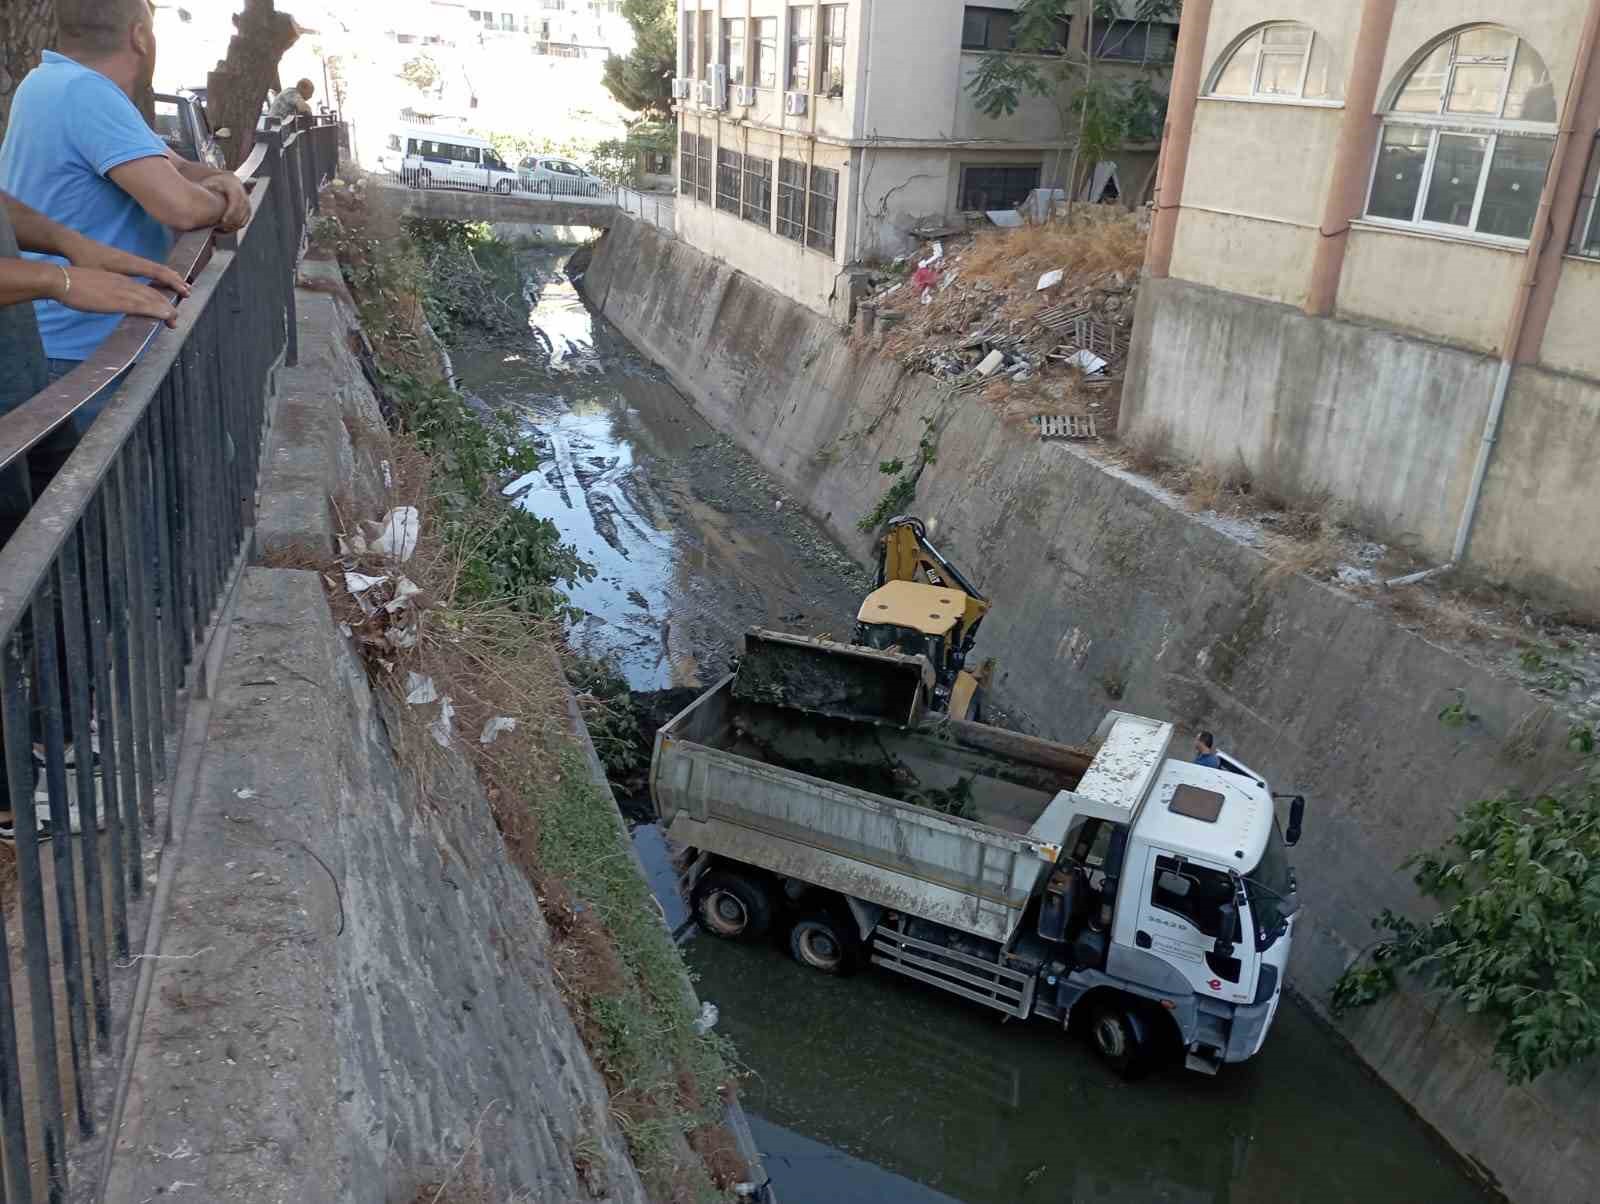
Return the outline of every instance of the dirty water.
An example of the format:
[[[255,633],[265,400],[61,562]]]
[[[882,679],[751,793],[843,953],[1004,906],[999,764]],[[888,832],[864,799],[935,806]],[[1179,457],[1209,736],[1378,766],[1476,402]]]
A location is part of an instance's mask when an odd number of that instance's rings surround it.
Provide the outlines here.
[[[701,937],[685,948],[702,997],[714,1001],[749,1073],[742,1092],[782,1204],[1346,1204],[1485,1204],[1497,1198],[1474,1184],[1448,1149],[1299,1005],[1286,1001],[1263,1055],[1212,1080],[1177,1072],[1126,1084],[1045,1023],[1005,1023],[980,1008],[874,970],[836,980],[799,967],[778,945],[736,946]],[[528,261],[539,295],[532,319],[548,350],[454,349],[462,388],[488,405],[515,408],[540,456],[539,469],[506,488],[517,504],[553,521],[598,572],[570,593],[584,613],[572,637],[585,652],[612,655],[635,691],[710,684],[725,669],[739,633],[754,624],[843,638],[868,578],[749,461],[700,419],[657,370],[584,306],[553,254],[535,253]],[[675,927],[689,927],[659,831],[642,825],[635,839]]]
[[[485,404],[521,413],[523,432],[539,453],[538,468],[504,488],[517,505],[554,522],[598,574],[567,591],[584,616],[572,632],[573,643],[587,654],[612,656],[634,690],[709,684],[725,671],[739,632],[753,625],[845,638],[867,579],[754,464],[694,413],[658,369],[638,355],[610,325],[593,318],[552,253],[531,253],[528,262],[538,294],[533,320],[545,349],[453,348],[456,377],[464,390]]]

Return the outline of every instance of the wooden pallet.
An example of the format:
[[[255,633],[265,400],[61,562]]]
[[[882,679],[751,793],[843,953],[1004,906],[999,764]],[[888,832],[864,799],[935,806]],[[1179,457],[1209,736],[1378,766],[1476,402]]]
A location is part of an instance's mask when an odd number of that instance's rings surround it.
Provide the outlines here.
[[[1041,439],[1061,439],[1082,440],[1098,438],[1094,416],[1039,415],[1032,420],[1039,426],[1039,435]]]

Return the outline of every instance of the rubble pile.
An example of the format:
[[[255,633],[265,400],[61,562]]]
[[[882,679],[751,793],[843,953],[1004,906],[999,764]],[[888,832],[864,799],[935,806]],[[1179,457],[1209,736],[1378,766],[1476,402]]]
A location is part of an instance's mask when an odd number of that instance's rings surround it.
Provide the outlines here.
[[[1097,418],[1100,430],[1113,428],[1133,320],[1144,236],[1134,215],[1079,212],[1070,220],[932,239],[917,253],[896,261],[874,280],[875,290],[861,303],[858,328],[906,366],[948,382],[958,392],[971,393],[1024,415],[1071,414]]]

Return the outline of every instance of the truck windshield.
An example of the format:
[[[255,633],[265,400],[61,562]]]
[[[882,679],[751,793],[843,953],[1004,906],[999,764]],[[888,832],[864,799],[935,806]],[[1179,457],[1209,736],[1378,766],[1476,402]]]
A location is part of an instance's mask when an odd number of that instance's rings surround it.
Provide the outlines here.
[[[1245,879],[1246,892],[1255,928],[1258,948],[1265,950],[1280,934],[1290,909],[1287,898],[1293,891],[1292,871],[1287,858],[1287,850],[1277,825],[1274,821],[1261,861]]]

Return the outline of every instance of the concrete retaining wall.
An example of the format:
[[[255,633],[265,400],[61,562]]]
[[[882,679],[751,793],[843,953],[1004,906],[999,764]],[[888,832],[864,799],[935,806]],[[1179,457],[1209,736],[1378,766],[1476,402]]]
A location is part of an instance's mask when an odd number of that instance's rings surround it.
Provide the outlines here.
[[[1449,559],[1470,483],[1499,360],[1387,328],[1306,316],[1298,309],[1174,279],[1144,283],[1122,412],[1122,430],[1129,440],[1150,439],[1184,457],[1227,469],[1242,465],[1254,480],[1287,497],[1326,496],[1344,506],[1361,527],[1438,563]],[[1469,568],[1593,614],[1600,605],[1600,563],[1589,542],[1569,538],[1570,520],[1593,505],[1592,466],[1600,455],[1600,384],[1525,365],[1515,375],[1469,550]]]
[[[870,543],[854,526],[885,492],[879,461],[912,455],[930,420],[939,431],[937,458],[920,480],[915,504],[942,547],[997,600],[979,649],[999,659],[999,698],[1024,708],[1049,736],[1082,741],[1111,704],[1214,729],[1228,748],[1312,802],[1306,837],[1296,854],[1308,910],[1297,935],[1292,981],[1320,1010],[1347,959],[1372,938],[1368,920],[1382,907],[1415,908],[1419,902],[1398,864],[1411,851],[1438,843],[1452,828],[1451,806],[1505,786],[1530,787],[1566,767],[1555,723],[1531,761],[1507,762],[1506,739],[1538,700],[1396,626],[1384,611],[1269,565],[1258,553],[1182,512],[1140,481],[1108,469],[1066,445],[1040,443],[970,399],[952,399],[932,381],[848,344],[831,324],[685,246],[626,221],[602,239],[583,284],[593,300],[637,345],[662,364],[708,419],[749,450],[864,560]],[[1486,1044],[1465,1018],[1413,993],[1359,1014],[1339,1027],[1365,1059],[1462,1153],[1484,1165],[1518,1201],[1586,1201],[1600,1171],[1600,1094],[1591,1090],[1594,1068],[1544,1078],[1533,1089],[1512,1087],[1491,1067]],[[1461,729],[1445,728],[1436,716],[1463,690],[1479,720]]]

